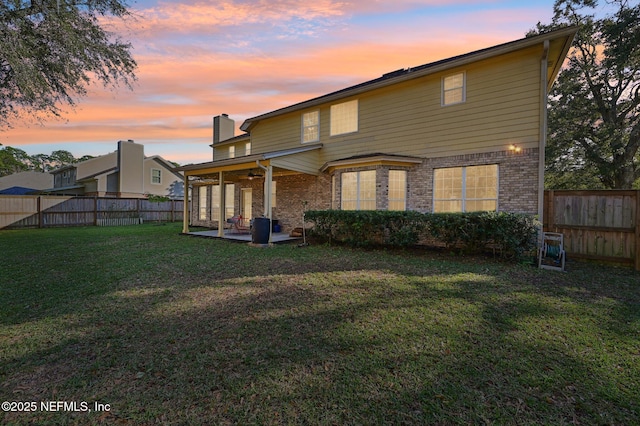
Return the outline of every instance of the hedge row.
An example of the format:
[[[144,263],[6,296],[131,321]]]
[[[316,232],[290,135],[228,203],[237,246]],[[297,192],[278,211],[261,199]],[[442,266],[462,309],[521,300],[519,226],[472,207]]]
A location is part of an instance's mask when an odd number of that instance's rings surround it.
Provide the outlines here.
[[[315,223],[310,235],[330,243],[341,243],[358,247],[377,246],[385,246],[406,247],[421,244],[443,245],[448,248],[475,254],[489,247],[497,248],[503,257],[519,257],[535,249],[539,227],[538,223],[531,215],[500,212],[444,213],[422,213],[410,211],[358,211],[324,210],[322,211],[306,211],[306,220]]]

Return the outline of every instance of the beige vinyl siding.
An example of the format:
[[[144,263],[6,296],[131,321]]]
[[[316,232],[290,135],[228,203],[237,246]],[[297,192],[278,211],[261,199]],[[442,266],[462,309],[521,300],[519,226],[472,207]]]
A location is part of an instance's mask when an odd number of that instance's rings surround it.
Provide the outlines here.
[[[117,152],[112,153],[90,159],[86,161],[77,164],[77,170],[76,179],[78,180],[94,174],[112,168],[117,167]]]
[[[300,133],[300,122],[302,113],[314,111],[314,109],[304,111],[291,113],[261,122],[255,128],[251,130],[251,136],[253,144],[253,153],[255,154],[275,151],[299,147],[301,146]],[[323,112],[321,111],[320,121],[321,123],[321,140],[323,135],[322,134]]]
[[[536,47],[472,64],[343,99],[332,103],[263,120],[252,131],[254,153],[280,150],[300,146],[300,120],[303,113],[320,109],[320,142],[324,145],[319,155],[321,163],[360,154],[382,152],[423,157],[440,157],[463,154],[506,151],[508,146],[514,143],[523,148],[536,148],[539,140],[540,65],[541,49]],[[329,136],[330,105],[355,99],[359,102],[359,124],[357,132],[338,136]],[[466,72],[466,102],[441,107],[441,78],[458,72]]]
[[[230,143],[214,147],[214,156],[215,160],[220,160],[232,158],[230,156],[231,148],[233,147],[234,158],[249,155],[253,153],[253,147],[251,143],[246,140],[232,144]],[[251,149],[251,153],[247,153],[247,148]]]
[[[322,165],[319,161],[319,154],[318,150],[313,150],[315,151],[306,152],[290,155],[284,157],[276,158],[270,160],[271,165],[275,167],[280,167],[289,170],[315,175],[319,174],[319,170]]]

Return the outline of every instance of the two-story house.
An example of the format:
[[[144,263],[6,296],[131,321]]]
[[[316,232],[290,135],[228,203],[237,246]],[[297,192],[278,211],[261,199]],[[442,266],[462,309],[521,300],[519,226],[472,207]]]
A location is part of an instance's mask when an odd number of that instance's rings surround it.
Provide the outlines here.
[[[248,218],[262,215],[278,220],[285,232],[300,225],[303,209],[348,209],[409,210],[432,212],[495,210],[542,215],[543,197],[544,151],[547,132],[546,113],[548,93],[562,65],[576,32],[575,26],[495,46],[412,68],[393,71],[373,80],[247,119],[240,127],[245,133],[235,137],[233,120],[225,115],[214,117],[213,161],[181,167],[187,182],[193,186],[190,219],[192,224],[214,227],[236,213]],[[189,213],[185,211],[184,232],[188,232]]]
[[[105,197],[142,198],[151,195],[166,196],[172,198],[184,198],[184,186],[182,173],[176,171],[174,166],[160,156],[145,157],[144,152],[144,146],[130,141],[119,141],[116,151],[75,164],[59,168],[51,172],[53,176],[54,187],[41,192],[49,194],[96,196]]]

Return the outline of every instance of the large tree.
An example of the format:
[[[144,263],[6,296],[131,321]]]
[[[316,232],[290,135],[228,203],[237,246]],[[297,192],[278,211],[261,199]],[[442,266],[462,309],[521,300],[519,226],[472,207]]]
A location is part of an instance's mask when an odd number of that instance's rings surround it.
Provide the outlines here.
[[[71,152],[64,150],[59,150],[53,151],[50,155],[42,154],[29,155],[23,150],[7,146],[5,147],[0,144],[0,177],[23,171],[27,171],[48,172],[61,167],[85,161],[94,157],[88,154],[77,159]]]
[[[3,147],[0,143],[0,177],[28,170],[30,160],[28,155],[25,151],[11,147]]]
[[[554,5],[554,18],[550,25],[538,25],[538,32],[568,24],[579,25],[579,30],[567,63],[550,94],[549,109],[549,134],[547,152],[547,170],[546,187],[551,188],[568,188],[572,189],[593,188],[630,189],[640,177],[640,5],[636,2],[624,0],[608,0],[605,5],[610,14],[599,18],[593,13],[599,5],[596,0],[557,0]]]
[[[105,19],[113,18],[124,19],[130,15],[126,2],[117,0],[0,0],[0,130],[8,128],[15,119],[29,117],[39,121],[52,116],[60,116],[65,108],[75,106],[78,99],[85,95],[90,84],[95,81],[100,82],[107,87],[115,87],[122,84],[130,88],[135,78],[136,63],[130,52],[132,46],[103,29]]]

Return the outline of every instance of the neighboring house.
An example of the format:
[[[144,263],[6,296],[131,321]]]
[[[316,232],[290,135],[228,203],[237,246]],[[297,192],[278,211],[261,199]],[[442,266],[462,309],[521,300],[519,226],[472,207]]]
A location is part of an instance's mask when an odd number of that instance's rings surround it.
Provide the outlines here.
[[[0,178],[0,194],[13,195],[24,195],[33,192],[51,187],[53,183],[53,177],[48,173],[32,171],[24,171],[1,177]]]
[[[183,198],[184,194],[182,173],[176,171],[173,165],[159,156],[144,157],[144,146],[130,141],[119,141],[117,151],[78,163],[60,168],[51,172],[54,181],[53,188],[48,189],[40,192],[50,194],[132,198],[141,198],[151,195],[166,196],[172,198]]]
[[[235,137],[233,120],[225,115],[214,118],[213,162],[178,167],[193,188],[191,203],[191,224],[217,227],[220,220],[240,213],[246,218],[263,215],[278,220],[284,231],[301,226],[303,209],[345,209],[410,210],[429,212],[493,210],[542,215],[547,96],[577,32],[574,26],[549,33],[519,40],[420,66],[391,72],[373,80],[248,119],[239,128],[247,133]],[[184,231],[188,232],[188,217],[185,213]]]

